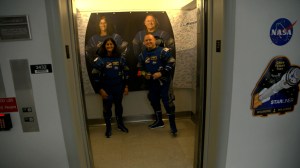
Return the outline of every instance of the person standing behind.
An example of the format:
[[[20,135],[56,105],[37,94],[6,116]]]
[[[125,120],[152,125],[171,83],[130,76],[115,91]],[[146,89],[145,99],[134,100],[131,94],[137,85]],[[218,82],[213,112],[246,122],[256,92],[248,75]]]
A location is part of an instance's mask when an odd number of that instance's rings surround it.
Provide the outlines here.
[[[111,25],[108,21],[108,20],[105,16],[101,16],[99,20],[99,25],[98,23],[99,28],[97,34],[94,34],[87,42],[85,49],[87,71],[90,79],[91,79],[93,78],[92,69],[93,60],[97,57],[96,51],[100,48],[106,38],[113,38],[117,45],[116,45],[121,52],[124,56],[127,54],[127,48],[128,42],[124,41],[122,37],[118,34],[117,33],[113,33],[113,30]],[[95,92],[97,93],[98,89],[95,85],[95,83],[91,80],[91,83]]]
[[[163,30],[159,29],[159,24],[157,19],[154,15],[150,14],[146,15],[144,22],[145,28],[145,29],[138,32],[136,34],[132,42],[133,46],[133,51],[135,56],[138,56],[143,49],[144,51],[145,47],[143,45],[144,36],[148,33],[150,33],[154,35],[154,37],[158,40],[156,41],[157,45],[159,45],[164,46],[170,48],[174,53],[175,49],[175,44],[174,40],[169,33]]]
[[[171,133],[175,135],[177,131],[175,120],[175,106],[173,102],[175,98],[173,94],[172,85],[172,74],[174,70],[175,66],[175,59],[170,52],[168,48],[164,48],[156,45],[156,39],[153,34],[149,33],[144,36],[144,44],[146,49],[141,52],[138,58],[138,63],[137,67],[139,68],[138,72],[138,76],[144,76],[148,84],[148,98],[155,113],[156,119],[154,123],[148,126],[152,129],[157,128],[164,127],[164,123],[162,119],[162,114],[160,101],[161,99],[169,119]]]
[[[144,44],[143,46],[144,36],[148,33],[149,33],[153,34],[156,39],[156,45],[158,45],[162,47],[167,47],[171,49],[171,54],[172,52],[173,57],[175,57],[175,43],[173,37],[166,31],[159,29],[159,23],[156,17],[152,14],[147,14],[145,17],[144,21],[144,25],[145,29],[138,31],[134,37],[132,41],[133,53],[135,58],[138,59],[138,56],[145,48]],[[138,78],[133,81],[136,81],[139,88],[143,90],[144,89],[146,89],[145,82],[143,79]],[[131,70],[135,71],[134,69]]]
[[[123,108],[122,104],[123,94],[126,95],[128,94],[128,84],[127,86],[129,68],[127,66],[125,58],[121,56],[116,43],[112,38],[107,38],[103,43],[100,48],[97,52],[98,56],[94,61],[94,67],[98,72],[98,78],[94,79],[96,84],[99,89],[99,94],[101,95],[103,103],[103,115],[106,125],[106,130],[105,135],[108,139],[112,133],[111,125],[112,109],[113,102],[115,106],[115,114],[118,127],[121,131],[128,133],[128,129],[125,126],[123,120]]]

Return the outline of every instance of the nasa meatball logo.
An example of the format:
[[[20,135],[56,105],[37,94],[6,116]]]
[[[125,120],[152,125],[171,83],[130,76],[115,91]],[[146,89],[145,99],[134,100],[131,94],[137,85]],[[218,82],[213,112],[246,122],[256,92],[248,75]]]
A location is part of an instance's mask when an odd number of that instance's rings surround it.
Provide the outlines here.
[[[293,35],[293,28],[297,21],[296,21],[293,23],[291,23],[288,19],[284,18],[279,18],[281,19],[277,19],[272,25],[270,31],[270,37],[272,41],[275,45],[281,46],[286,44],[289,42]]]

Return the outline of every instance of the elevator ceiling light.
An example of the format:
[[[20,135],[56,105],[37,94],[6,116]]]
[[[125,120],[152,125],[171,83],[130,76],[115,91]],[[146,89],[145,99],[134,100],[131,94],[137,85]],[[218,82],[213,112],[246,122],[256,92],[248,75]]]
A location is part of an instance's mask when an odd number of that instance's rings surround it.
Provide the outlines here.
[[[112,11],[116,12],[121,11],[164,11],[170,9],[180,9],[185,6],[191,3],[194,0],[150,0],[152,1],[144,0],[108,0],[110,1],[104,0],[76,0],[76,8],[80,10],[81,11]]]

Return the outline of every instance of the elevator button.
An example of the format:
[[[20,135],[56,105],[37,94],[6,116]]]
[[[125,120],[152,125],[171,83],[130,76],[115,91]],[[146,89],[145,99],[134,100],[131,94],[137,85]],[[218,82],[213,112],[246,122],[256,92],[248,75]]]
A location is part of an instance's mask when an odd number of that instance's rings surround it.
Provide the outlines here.
[[[34,122],[34,118],[32,117],[24,117],[24,122]]]

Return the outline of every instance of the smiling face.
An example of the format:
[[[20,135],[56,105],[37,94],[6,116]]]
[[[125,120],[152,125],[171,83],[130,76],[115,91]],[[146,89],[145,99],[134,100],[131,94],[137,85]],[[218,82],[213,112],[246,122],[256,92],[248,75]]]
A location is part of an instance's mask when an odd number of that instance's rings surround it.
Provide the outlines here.
[[[115,46],[114,45],[112,41],[110,40],[109,39],[105,45],[106,50],[107,50],[109,56],[111,54]]]
[[[148,32],[152,32],[155,31],[156,27],[156,21],[154,17],[150,15],[146,17],[144,23],[148,31]]]
[[[100,31],[102,32],[106,32],[107,28],[107,23],[106,19],[101,19],[99,25]]]
[[[147,34],[146,36],[145,34],[143,45],[144,43],[145,47],[149,50],[153,50],[152,49],[156,48],[156,41],[155,37],[151,34]]]

